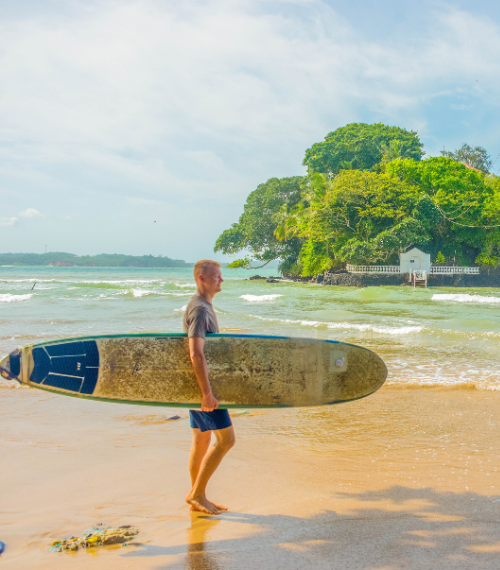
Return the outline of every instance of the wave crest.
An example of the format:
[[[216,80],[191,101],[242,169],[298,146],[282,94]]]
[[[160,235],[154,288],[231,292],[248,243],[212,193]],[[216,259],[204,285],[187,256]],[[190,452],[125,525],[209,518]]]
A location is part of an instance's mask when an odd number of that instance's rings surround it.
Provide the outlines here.
[[[500,297],[488,296],[465,294],[434,294],[431,299],[433,301],[450,301],[462,303],[500,303]]]
[[[284,296],[280,294],[262,295],[254,295],[248,294],[246,295],[241,295],[240,298],[241,298],[248,302],[260,303],[261,302],[273,301],[280,297]]]
[[[5,293],[7,294],[0,294],[0,302],[7,302],[5,303],[17,302],[26,301],[30,299],[34,294],[15,295],[13,294]]]

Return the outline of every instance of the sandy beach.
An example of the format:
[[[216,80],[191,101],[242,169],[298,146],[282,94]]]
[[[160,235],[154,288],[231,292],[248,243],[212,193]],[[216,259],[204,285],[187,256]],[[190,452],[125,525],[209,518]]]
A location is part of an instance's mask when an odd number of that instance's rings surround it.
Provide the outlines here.
[[[115,568],[216,570],[245,569],[375,569],[498,568],[500,559],[500,450],[499,431],[500,393],[475,389],[385,388],[370,397],[354,403],[330,407],[255,411],[233,415],[238,442],[209,486],[209,497],[228,505],[229,511],[217,517],[193,516],[182,501],[188,490],[187,461],[191,439],[186,411],[81,401],[22,388],[7,388],[3,383],[0,392],[2,468],[0,474],[1,513],[0,538],[8,546],[0,559],[4,569]],[[51,540],[78,534],[99,523],[111,526],[129,524],[139,528],[138,546],[115,546],[72,553],[48,551]],[[181,420],[167,419],[180,414]]]

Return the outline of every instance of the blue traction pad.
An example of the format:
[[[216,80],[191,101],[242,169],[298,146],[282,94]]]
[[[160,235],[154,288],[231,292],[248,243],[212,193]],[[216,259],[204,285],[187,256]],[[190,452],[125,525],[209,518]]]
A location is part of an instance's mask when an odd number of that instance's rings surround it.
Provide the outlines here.
[[[32,352],[35,365],[30,378],[31,383],[58,388],[77,393],[89,395],[93,394],[98,379],[99,363],[99,354],[96,341],[77,341],[45,346],[34,348]]]

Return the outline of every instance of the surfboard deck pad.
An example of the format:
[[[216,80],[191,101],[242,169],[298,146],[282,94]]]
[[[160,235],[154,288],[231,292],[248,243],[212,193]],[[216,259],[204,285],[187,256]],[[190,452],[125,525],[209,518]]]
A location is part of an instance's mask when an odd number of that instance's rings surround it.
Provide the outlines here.
[[[271,407],[324,405],[351,401],[367,396],[381,387],[387,376],[387,369],[383,361],[372,351],[354,345],[328,340],[256,335],[212,334],[206,336],[205,352],[210,372],[210,380],[213,392],[221,407]],[[195,377],[189,355],[187,334],[168,333],[164,334],[140,334],[85,337],[58,340],[25,347],[21,351],[20,363],[13,357],[6,357],[0,363],[4,371],[16,366],[17,378],[25,385],[69,396],[133,404],[198,407],[201,401],[201,393]]]

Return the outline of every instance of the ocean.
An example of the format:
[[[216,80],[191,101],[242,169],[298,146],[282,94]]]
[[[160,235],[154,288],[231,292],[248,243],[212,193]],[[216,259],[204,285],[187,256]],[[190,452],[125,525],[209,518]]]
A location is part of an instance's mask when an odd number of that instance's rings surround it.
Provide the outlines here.
[[[363,346],[375,351],[385,360],[389,370],[388,385],[407,387],[430,386],[459,386],[490,390],[500,390],[500,289],[457,289],[394,287],[345,288],[293,282],[268,283],[248,278],[256,274],[271,276],[277,271],[265,268],[256,271],[223,269],[223,291],[216,297],[214,303],[222,331],[335,339]],[[74,336],[116,333],[181,332],[184,307],[195,290],[192,269],[13,267],[0,267],[0,356],[27,344]]]

